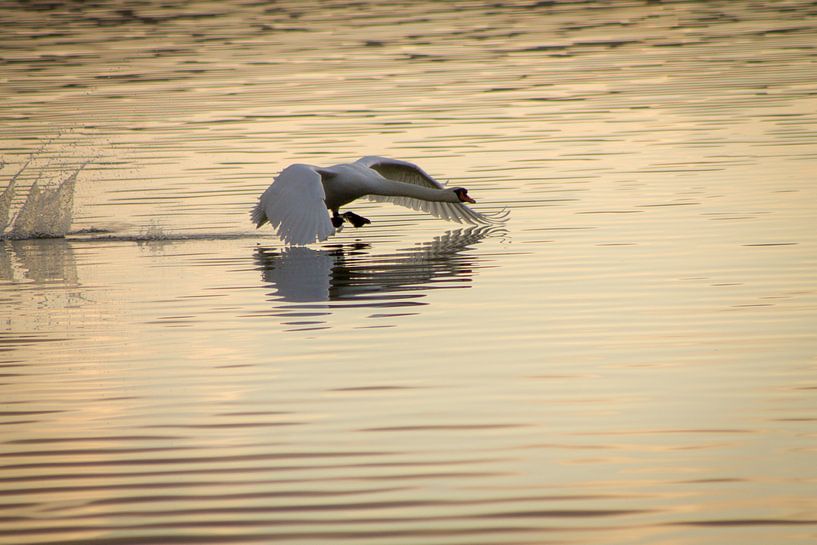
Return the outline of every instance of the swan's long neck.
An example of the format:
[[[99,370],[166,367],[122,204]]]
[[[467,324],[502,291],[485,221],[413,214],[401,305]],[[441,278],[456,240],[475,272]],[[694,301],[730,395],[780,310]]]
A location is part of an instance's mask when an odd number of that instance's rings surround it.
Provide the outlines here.
[[[370,194],[375,195],[391,197],[407,197],[414,198],[426,201],[443,202],[459,202],[457,195],[448,189],[442,189],[430,188],[414,184],[385,179],[385,178],[372,185]]]

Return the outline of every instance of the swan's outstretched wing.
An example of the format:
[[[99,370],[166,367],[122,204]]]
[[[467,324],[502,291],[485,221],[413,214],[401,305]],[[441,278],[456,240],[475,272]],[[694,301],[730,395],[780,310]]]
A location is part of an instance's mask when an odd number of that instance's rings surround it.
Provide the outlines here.
[[[325,240],[335,233],[325,203],[325,194],[321,175],[315,167],[302,164],[294,164],[284,169],[262,195],[258,203],[251,213],[252,219],[258,227],[269,221],[279,236],[285,243],[293,245],[302,245]]]
[[[391,202],[398,205],[429,213],[438,218],[460,223],[479,224],[493,224],[505,218],[503,214],[482,214],[461,203],[427,201],[409,197],[368,195],[369,200]],[[376,171],[382,176],[388,179],[442,190],[445,186],[426,173],[422,168],[411,162],[377,156],[365,156],[355,162]]]
[[[377,156],[365,156],[355,162],[377,171],[384,177],[389,179],[422,186],[430,188],[441,189],[445,186],[426,173],[422,168],[411,162]]]

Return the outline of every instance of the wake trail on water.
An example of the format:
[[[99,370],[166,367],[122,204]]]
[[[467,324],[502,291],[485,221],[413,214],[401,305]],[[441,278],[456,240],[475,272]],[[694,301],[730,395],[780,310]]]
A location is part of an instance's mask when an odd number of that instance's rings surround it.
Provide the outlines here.
[[[244,233],[177,233],[161,230],[149,229],[137,234],[120,234],[100,229],[85,229],[81,230],[68,232],[65,238],[86,242],[126,242],[149,243],[154,242],[158,243],[169,242],[230,240],[258,238],[258,234],[250,232]]]
[[[78,176],[88,163],[83,163],[60,181],[52,182],[44,182],[42,172],[28,188],[20,188],[18,179],[29,167],[34,158],[29,158],[11,178],[8,185],[0,194],[0,240],[15,240],[57,238],[65,238],[87,242],[121,241],[140,242],[166,242],[200,240],[224,240],[257,237],[257,233],[178,233],[168,232],[158,225],[151,225],[134,234],[122,234],[105,229],[94,228],[71,230],[74,207],[74,194]],[[22,199],[22,203],[14,212],[16,202]]]

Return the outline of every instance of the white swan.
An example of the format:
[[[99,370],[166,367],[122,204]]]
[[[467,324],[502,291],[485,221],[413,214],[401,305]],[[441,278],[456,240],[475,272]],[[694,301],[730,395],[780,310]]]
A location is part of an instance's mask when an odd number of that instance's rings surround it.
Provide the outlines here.
[[[326,168],[296,163],[285,168],[262,195],[251,213],[252,220],[258,228],[269,221],[280,238],[287,244],[302,245],[325,240],[347,221],[356,227],[361,227],[371,221],[351,212],[339,213],[339,207],[364,196],[374,200],[385,200],[417,210],[422,210],[442,219],[473,224],[489,224],[501,220],[502,216],[485,215],[472,210],[463,203],[476,203],[462,187],[446,188],[415,164],[405,161],[375,156],[366,156],[352,163],[335,165]],[[332,212],[331,219],[328,210]]]

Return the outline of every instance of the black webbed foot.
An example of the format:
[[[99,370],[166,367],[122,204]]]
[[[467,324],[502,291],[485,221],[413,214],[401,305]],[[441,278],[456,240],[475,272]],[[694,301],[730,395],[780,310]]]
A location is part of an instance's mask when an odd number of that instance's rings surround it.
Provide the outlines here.
[[[368,219],[352,212],[346,212],[343,214],[343,218],[351,223],[354,227],[359,228],[372,222]]]
[[[332,223],[335,228],[339,228],[343,225],[344,219],[343,217],[339,216],[335,215],[337,216],[332,216],[331,219]]]

